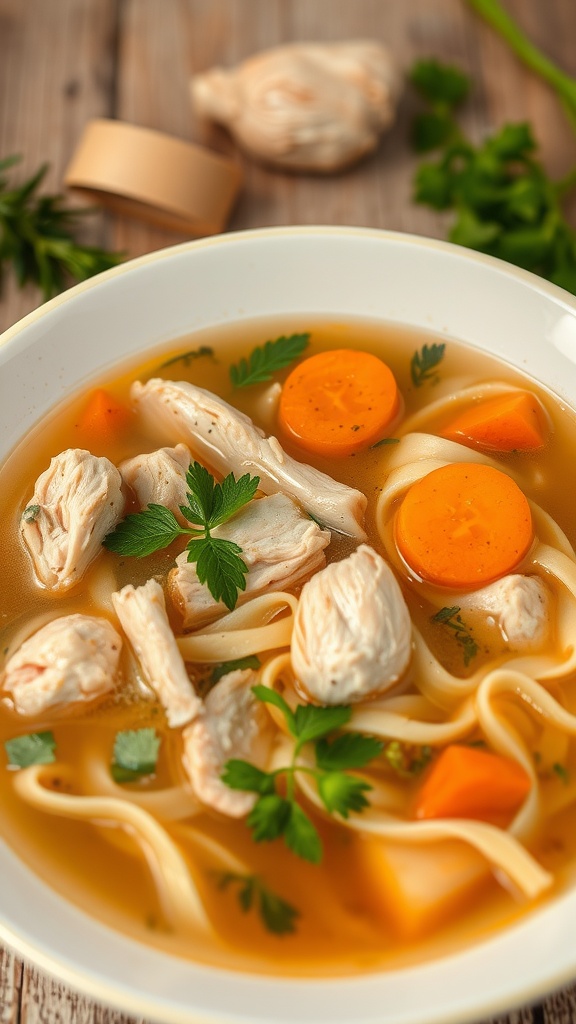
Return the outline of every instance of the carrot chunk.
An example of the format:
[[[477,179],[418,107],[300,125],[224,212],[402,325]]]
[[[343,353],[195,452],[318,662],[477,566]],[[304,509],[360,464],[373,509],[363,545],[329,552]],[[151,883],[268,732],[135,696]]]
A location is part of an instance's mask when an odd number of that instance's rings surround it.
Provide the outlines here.
[[[106,390],[100,388],[93,391],[76,424],[77,429],[82,433],[83,437],[90,438],[97,442],[105,442],[113,440],[128,424],[132,416],[130,409],[121,403]]]
[[[523,768],[513,760],[485,750],[459,745],[450,745],[444,749],[430,770],[417,795],[414,811],[415,817],[421,819],[462,817],[484,820],[492,820],[514,812],[521,806],[531,787],[531,780]]]
[[[454,463],[430,472],[408,490],[398,511],[395,522],[395,538],[400,553],[409,567],[422,579],[443,586],[464,589],[476,588],[504,576],[519,564],[530,548],[533,538],[532,518],[528,501],[514,481],[502,471],[481,464]]]
[[[468,408],[442,430],[442,436],[455,441],[499,452],[522,451],[536,450],[545,446],[548,436],[548,427],[544,410],[536,396],[528,392],[518,391],[479,402]]]
[[[279,410],[280,425],[285,434],[307,451],[326,457],[344,457],[364,449],[381,438],[400,412],[400,397],[394,376],[388,366],[376,357],[366,352],[343,349],[318,354],[303,361],[290,373],[283,387]]]

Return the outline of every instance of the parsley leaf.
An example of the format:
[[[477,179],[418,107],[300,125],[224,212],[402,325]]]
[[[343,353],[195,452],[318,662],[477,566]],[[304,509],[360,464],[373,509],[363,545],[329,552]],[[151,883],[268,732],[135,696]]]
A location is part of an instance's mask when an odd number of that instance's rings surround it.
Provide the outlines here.
[[[296,333],[289,336],[282,336],[273,341],[269,340],[262,346],[258,346],[253,350],[248,359],[242,358],[237,364],[230,367],[230,376],[232,384],[236,388],[243,387],[270,380],[275,372],[286,367],[303,353],[309,343],[310,333]]]
[[[168,546],[181,535],[193,538],[187,543],[188,561],[195,562],[199,581],[207,586],[214,599],[223,602],[230,611],[235,607],[239,591],[245,590],[248,569],[241,557],[242,549],[234,542],[212,536],[211,531],[229,520],[254,497],[260,478],[245,475],[236,480],[231,472],[221,483],[217,483],[208,470],[197,462],[192,462],[186,474],[188,506],[180,506],[181,514],[195,529],[182,528],[169,508],[150,503],[145,510],[127,516],[102,542],[106,548],[119,554],[134,557],[144,557]]]
[[[267,930],[276,935],[292,934],[295,930],[295,922],[300,915],[300,911],[266,886],[262,879],[257,875],[242,874],[231,872],[221,872],[218,877],[218,886],[222,891],[235,884],[239,886],[237,894],[239,903],[243,912],[249,912],[253,907],[257,909]]]
[[[288,729],[295,741],[291,764],[268,773],[243,760],[233,759],[226,763],[221,779],[231,788],[258,793],[258,798],[247,820],[255,842],[270,841],[283,837],[286,844],[296,855],[313,863],[319,863],[322,857],[322,843],[316,828],[295,797],[295,779],[300,771],[314,778],[321,801],[328,812],[347,818],[352,811],[359,812],[369,805],[365,795],[372,787],[366,780],[345,773],[347,769],[363,767],[382,752],[383,744],[374,738],[355,733],[340,735],[330,742],[326,737],[347,723],[351,716],[351,709],[345,706],[323,707],[300,705],[293,711],[281,694],[260,684],[252,688],[257,699],[276,707],[283,715]],[[314,743],[316,768],[300,765],[297,756],[306,743]],[[286,787],[277,792],[277,782],[283,776]]]
[[[25,508],[22,514],[22,518],[25,522],[30,523],[34,522],[38,515],[40,511],[40,505],[32,504]]]
[[[210,677],[210,683],[215,684],[224,676],[236,670],[250,669],[257,670],[261,665],[260,659],[255,655],[249,655],[247,656],[221,663],[213,668]]]
[[[439,344],[435,343],[429,345],[425,343],[420,351],[416,351],[413,356],[410,365],[411,375],[414,386],[420,387],[429,381],[437,384],[439,377],[436,368],[444,357],[445,347],[444,343]]]
[[[113,760],[111,766],[111,774],[116,782],[127,782],[136,780],[145,775],[149,775],[155,772],[160,744],[160,739],[154,728],[144,728],[137,730],[120,731],[116,734],[113,752]]]
[[[385,437],[370,446],[371,449],[376,449],[383,446],[401,443],[399,438]]]
[[[459,606],[443,608],[431,617],[431,622],[438,624],[442,624],[454,631],[454,637],[457,643],[462,647],[463,651],[464,665],[467,667],[472,659],[476,656],[480,649],[473,637],[470,630],[461,618]]]
[[[42,732],[23,735],[7,740],[4,744],[10,766],[24,768],[38,764],[47,764],[52,763],[56,760],[55,755],[56,743],[52,731],[44,731]]]
[[[410,80],[422,97],[434,104],[441,104],[447,108],[452,108],[462,103],[469,93],[470,85],[468,77],[456,67],[442,64],[433,58],[417,61],[410,73]]]
[[[390,740],[384,745],[383,756],[390,767],[401,777],[410,778],[421,773],[427,766],[434,755],[431,746],[406,743],[398,740]]]
[[[165,369],[165,368],[180,362],[187,366],[193,361],[199,358],[208,356],[212,357],[215,353],[212,347],[202,345],[197,349],[184,352],[173,357],[160,364],[159,369]]]

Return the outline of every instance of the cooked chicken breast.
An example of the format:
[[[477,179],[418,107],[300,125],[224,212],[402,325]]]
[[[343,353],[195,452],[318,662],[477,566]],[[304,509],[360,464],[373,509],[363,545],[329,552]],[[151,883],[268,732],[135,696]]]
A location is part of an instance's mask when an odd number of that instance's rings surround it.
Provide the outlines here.
[[[512,650],[520,651],[536,647],[543,643],[550,628],[550,593],[544,582],[539,577],[510,574],[481,589],[465,595],[458,595],[458,604],[463,610],[487,612],[497,623],[504,639]]]
[[[249,570],[246,579],[246,590],[239,592],[238,604],[267,591],[291,588],[309,577],[325,565],[324,550],[330,541],[330,534],[304,515],[291,499],[280,493],[250,502],[228,522],[212,531],[214,536],[236,542],[242,549],[242,558]],[[176,559],[177,566],[169,575],[169,591],[172,601],[182,614],[184,628],[196,628],[212,621],[228,610],[222,602],[216,602],[205,585],[199,583],[195,563],[187,562],[187,552],[183,551]]]
[[[187,492],[186,473],[192,460],[188,448],[181,443],[172,448],[164,448],[123,461],[118,468],[124,481],[134,492],[141,508],[145,508],[150,504],[159,504],[171,510],[182,525],[190,526],[180,512],[180,506],[187,505]]]
[[[122,516],[125,504],[120,473],[108,459],[97,457],[82,449],[68,449],[52,459],[49,468],[38,478],[33,495],[21,519],[20,529],[22,538],[31,555],[38,582],[50,590],[64,592],[78,582],[89,565],[100,551],[103,539],[116,525]]]
[[[274,734],[270,717],[264,705],[256,699],[250,688],[257,682],[257,674],[250,670],[236,670],[224,676],[207,695],[204,702],[204,713],[185,729],[183,735],[184,744],[183,763],[197,798],[209,807],[231,817],[241,817],[249,813],[257,798],[256,794],[231,789],[221,779],[226,762],[232,758],[245,759],[261,769],[265,769],[270,755]]]
[[[152,379],[145,383],[135,382],[131,390],[132,399],[145,420],[153,423],[156,429],[163,428],[169,441],[180,440],[187,444],[198,459],[223,475],[231,471],[237,476],[249,472],[260,477],[260,489],[268,495],[281,491],[291,496],[328,528],[362,540],[366,537],[363,526],[366,497],[359,491],[337,482],[325,474],[290,457],[274,436],[267,437],[248,417],[215,395],[190,383]]]
[[[142,586],[135,588],[130,584],[112,596],[113,605],[125,633],[141,666],[145,678],[158,697],[166,712],[168,723],[171,727],[178,727],[190,721],[199,711],[202,705],[193,688],[167,617],[163,590],[158,582],[152,579]]]
[[[23,715],[37,715],[54,706],[67,705],[100,697],[114,688],[122,642],[121,638],[107,619],[78,614],[73,614],[54,619],[25,641],[6,664],[0,681],[2,689],[11,694],[17,711]]]
[[[329,565],[310,579],[303,587],[295,619],[291,651],[292,663],[299,685],[311,699],[326,705],[355,703],[384,692],[400,678],[409,664],[411,653],[411,622],[409,612],[399,586],[390,568],[380,555],[366,545],[362,545],[346,559]]]

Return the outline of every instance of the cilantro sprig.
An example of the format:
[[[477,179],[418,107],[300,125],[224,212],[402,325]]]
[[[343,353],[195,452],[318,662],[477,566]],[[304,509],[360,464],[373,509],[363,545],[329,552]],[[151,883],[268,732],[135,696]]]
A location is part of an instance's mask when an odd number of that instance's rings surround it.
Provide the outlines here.
[[[449,235],[450,241],[497,257],[536,273],[576,294],[576,234],[563,215],[562,204],[567,193],[576,183],[576,168],[561,181],[552,181],[535,155],[537,147],[530,124],[508,123],[477,146],[465,136],[456,118],[457,109],[469,93],[470,81],[459,69],[431,60],[417,62],[411,73],[411,81],[427,105],[427,110],[416,117],[412,142],[419,153],[438,151],[437,160],[421,162],[414,179],[414,200],[437,210],[453,211],[454,219]],[[489,16],[503,11],[494,0],[468,0],[472,5],[502,31],[504,23],[501,18]],[[556,69],[558,76],[555,86],[566,106],[569,94],[576,99],[576,83]],[[510,32],[511,22],[507,15],[505,38],[518,40],[518,33]],[[531,66],[543,73],[543,68],[532,61]],[[576,128],[576,105],[571,110]],[[527,50],[521,47],[525,60]]]
[[[157,504],[150,504],[143,511],[127,515],[104,540],[104,546],[109,550],[128,557],[144,557],[167,547],[180,536],[191,536],[187,549],[189,562],[195,562],[198,578],[201,584],[206,584],[215,601],[222,601],[230,611],[235,607],[240,589],[245,591],[248,568],[241,557],[242,549],[234,542],[213,536],[212,531],[229,520],[254,497],[260,477],[251,477],[247,474],[237,479],[230,473],[219,485],[205,467],[194,461],[187,470],[186,479],[189,490],[187,494],[188,506],[179,506],[183,516],[195,528],[183,528],[169,509]]]
[[[329,741],[329,735],[340,729],[351,719],[351,708],[346,706],[320,707],[309,705],[298,705],[294,712],[279,693],[261,685],[252,688],[259,701],[274,705],[281,711],[289,731],[295,741],[291,764],[270,772],[263,771],[245,760],[233,759],[226,763],[222,779],[230,788],[258,793],[258,798],[247,820],[255,842],[270,841],[282,837],[290,850],[298,856],[315,864],[320,863],[323,852],[321,839],[315,826],[296,799],[296,776],[300,771],[314,778],[320,799],[328,813],[347,818],[351,812],[360,813],[370,804],[365,795],[372,787],[365,780],[347,773],[351,769],[361,769],[382,752],[383,744],[375,738],[358,733],[344,733]],[[297,762],[303,747],[309,743],[314,743],[315,767],[308,767]],[[283,784],[282,792],[277,789],[280,779]]]
[[[38,764],[49,764],[55,762],[56,741],[51,730],[35,733],[26,734],[6,740],[4,744],[10,767],[25,768]]]
[[[264,925],[269,932],[279,936],[293,933],[296,929],[295,923],[300,914],[298,909],[283,899],[266,885],[260,876],[230,872],[222,872],[217,875],[218,888],[224,891],[234,885],[238,886],[237,896],[241,909],[246,913],[253,909],[257,910]]]
[[[303,353],[309,343],[310,334],[307,332],[294,334],[267,341],[263,346],[258,346],[253,350],[248,359],[244,358],[230,367],[230,379],[235,388],[245,387],[270,380],[275,372],[286,367]]]
[[[143,728],[136,730],[129,730],[121,731],[116,734],[113,751],[113,758],[110,769],[113,779],[119,783],[135,781],[146,775],[150,775],[155,772],[160,744],[160,738],[154,728]]]
[[[435,624],[440,624],[454,631],[454,638],[462,649],[463,653],[464,665],[467,667],[472,659],[478,654],[480,648],[474,639],[471,631],[460,616],[460,606],[453,606],[440,609],[435,615],[431,617],[431,622]]]

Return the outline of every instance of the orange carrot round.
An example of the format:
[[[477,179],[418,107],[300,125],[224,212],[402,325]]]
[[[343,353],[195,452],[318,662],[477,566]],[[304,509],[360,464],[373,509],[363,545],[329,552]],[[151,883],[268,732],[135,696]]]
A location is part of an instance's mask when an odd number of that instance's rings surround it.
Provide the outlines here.
[[[521,806],[531,787],[531,781],[525,770],[513,760],[485,750],[454,744],[445,748],[429,771],[417,795],[414,810],[415,817],[421,819],[456,817],[488,820],[512,813]]]
[[[283,387],[279,410],[280,425],[285,434],[309,452],[328,457],[347,456],[364,449],[382,438],[400,413],[400,397],[394,376],[388,366],[375,356],[362,351],[343,349],[320,353],[304,360],[290,373]]]
[[[449,439],[494,451],[504,452],[537,450],[546,444],[549,430],[544,409],[536,396],[526,391],[515,391],[475,403],[466,409],[442,430],[442,435]]]
[[[532,517],[527,499],[512,479],[503,472],[488,466],[472,463],[455,463],[432,471],[409,489],[397,513],[395,524],[395,538],[400,553],[409,567],[422,579],[441,586],[464,589],[479,587],[505,575],[517,566],[530,548],[533,538]]]

